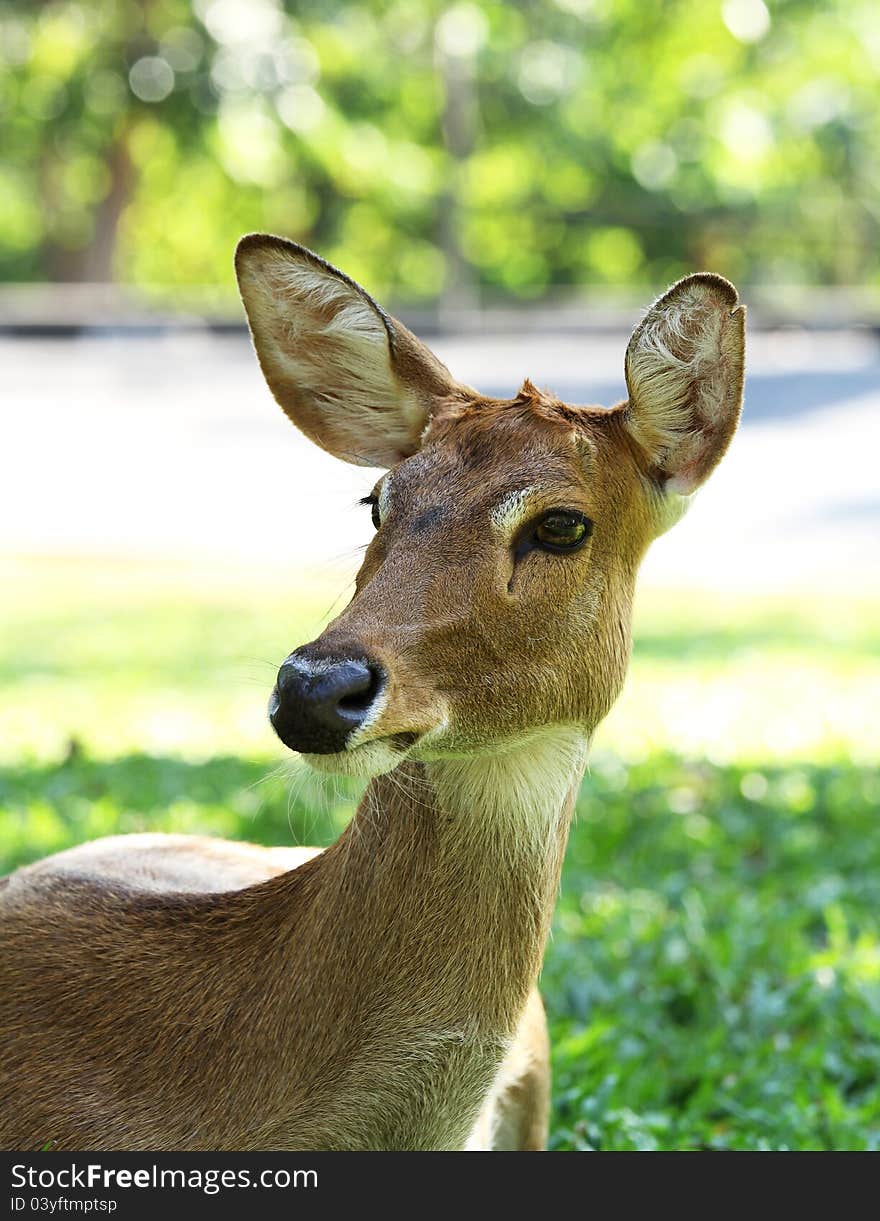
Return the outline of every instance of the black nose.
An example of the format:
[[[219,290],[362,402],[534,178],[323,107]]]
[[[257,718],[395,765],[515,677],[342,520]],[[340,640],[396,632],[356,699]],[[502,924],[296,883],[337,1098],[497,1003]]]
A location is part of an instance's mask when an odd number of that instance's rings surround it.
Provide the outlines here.
[[[282,664],[269,706],[270,722],[281,740],[291,749],[306,753],[327,754],[342,751],[350,735],[366,721],[385,682],[384,670],[378,664],[368,660],[313,658],[303,653],[294,653]]]

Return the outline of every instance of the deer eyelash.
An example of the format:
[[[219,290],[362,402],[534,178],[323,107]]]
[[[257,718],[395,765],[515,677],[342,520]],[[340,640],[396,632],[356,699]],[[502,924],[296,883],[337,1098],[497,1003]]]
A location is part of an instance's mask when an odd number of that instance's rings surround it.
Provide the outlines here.
[[[380,527],[381,523],[379,509],[379,499],[377,495],[371,493],[359,500],[359,506],[371,506],[371,514],[373,525],[377,531]]]

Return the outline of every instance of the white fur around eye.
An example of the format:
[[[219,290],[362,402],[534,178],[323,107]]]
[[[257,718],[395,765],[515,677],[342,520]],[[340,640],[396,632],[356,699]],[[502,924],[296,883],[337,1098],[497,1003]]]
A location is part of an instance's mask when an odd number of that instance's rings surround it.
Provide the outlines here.
[[[541,493],[542,488],[536,485],[509,493],[493,507],[490,516],[491,523],[506,536],[512,534],[528,517],[532,510],[535,499]]]
[[[392,495],[391,480],[390,476],[386,476],[381,485],[378,496],[378,508],[380,521],[384,521],[390,511],[392,503]]]

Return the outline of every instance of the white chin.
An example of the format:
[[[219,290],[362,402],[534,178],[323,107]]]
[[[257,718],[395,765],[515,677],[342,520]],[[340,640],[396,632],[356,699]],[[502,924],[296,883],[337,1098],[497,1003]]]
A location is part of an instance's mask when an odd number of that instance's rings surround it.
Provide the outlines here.
[[[319,772],[366,779],[392,771],[405,757],[406,751],[396,749],[386,742],[379,741],[354,747],[347,751],[331,754],[318,754],[304,753],[300,756],[306,764]]]

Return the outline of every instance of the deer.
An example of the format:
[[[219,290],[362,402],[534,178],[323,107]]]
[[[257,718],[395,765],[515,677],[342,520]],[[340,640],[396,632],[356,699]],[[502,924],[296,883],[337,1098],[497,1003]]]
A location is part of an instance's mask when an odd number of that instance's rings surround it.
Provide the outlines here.
[[[236,247],[235,268],[256,354],[268,386],[288,418],[314,443],[342,460],[384,472],[364,500],[375,527],[349,604],[314,641],[295,648],[279,667],[268,716],[280,742],[318,772],[363,778],[367,789],[351,822],[327,849],[270,848],[193,836],[141,833],[103,838],[22,867],[0,885],[0,1146],[146,1150],[541,1150],[547,1143],[551,1084],[547,1024],[537,985],[559,884],[568,831],[592,736],[622,688],[629,657],[636,571],[650,542],[674,524],[725,453],[738,424],[743,396],[745,309],[728,280],[703,271],[679,280],[647,309],[628,342],[624,360],[627,399],[610,408],[570,405],[526,380],[513,398],[490,398],[457,381],[433,353],[348,276],[299,244],[254,233]]]

